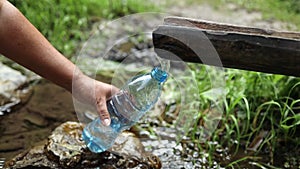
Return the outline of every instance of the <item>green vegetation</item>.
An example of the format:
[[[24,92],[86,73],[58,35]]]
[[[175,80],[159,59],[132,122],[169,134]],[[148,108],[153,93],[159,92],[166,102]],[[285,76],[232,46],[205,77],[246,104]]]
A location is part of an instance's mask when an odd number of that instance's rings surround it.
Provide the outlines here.
[[[270,168],[283,167],[281,163],[285,160],[289,161],[282,155],[298,148],[300,143],[300,135],[296,132],[300,126],[300,78],[285,76],[229,69],[225,69],[225,74],[226,82],[225,89],[227,92],[226,97],[222,101],[224,106],[222,118],[217,128],[205,144],[199,144],[200,149],[208,152],[211,157],[210,165],[213,165],[213,159],[217,160],[216,149],[223,147],[229,147],[232,157],[230,160],[218,160],[227,168],[243,168],[244,163],[252,164],[252,167],[265,168]],[[249,1],[243,0],[216,0],[210,1],[202,0],[201,2],[212,3],[217,9],[226,3],[233,3],[252,11],[261,11],[265,20],[278,20],[289,23],[293,23],[300,31],[300,1],[296,0],[284,1],[286,0],[253,0]],[[209,115],[206,111],[211,108],[209,102],[214,102],[208,97],[201,97],[201,103],[205,103],[202,107],[198,120],[203,124]],[[205,93],[209,84],[209,78],[205,79],[198,79],[199,83],[199,91]],[[192,129],[190,133],[195,142],[198,142],[197,133],[202,132],[201,126],[197,125]],[[197,76],[203,77],[206,73],[202,70],[196,69],[194,71]],[[200,3],[197,1],[191,0],[186,3]],[[216,145],[210,143],[210,141],[220,143]],[[299,158],[299,154],[293,154],[295,158]],[[296,165],[291,167],[297,167],[297,163]]]
[[[279,75],[275,75],[231,69],[225,69],[226,84],[224,87],[227,96],[218,102],[223,104],[224,108],[218,110],[223,112],[222,117],[217,128],[205,144],[199,144],[202,150],[206,150],[210,155],[213,160],[217,147],[229,147],[232,155],[232,159],[227,161],[222,161],[226,167],[238,167],[240,162],[247,161],[257,162],[261,166],[267,167],[259,157],[265,157],[269,164],[269,167],[276,164],[274,159],[278,158],[275,155],[277,151],[281,151],[285,148],[295,147],[299,146],[299,142],[300,136],[296,132],[300,124],[299,112],[300,108],[300,79],[298,78]],[[205,103],[202,107],[198,120],[202,124],[211,119],[213,112],[207,113],[207,109],[212,109],[210,102],[215,102],[209,97],[201,97],[201,103]],[[199,85],[199,90],[202,96],[205,96],[206,91],[210,81],[209,76],[198,81]],[[203,131],[201,126],[197,125],[191,132],[191,136],[197,144],[199,137],[195,134]],[[207,70],[195,69],[197,76],[204,77],[206,71],[213,72],[208,66]],[[240,152],[247,151],[242,157],[232,161],[235,155],[241,156]],[[220,144],[211,144],[211,142],[217,142]],[[280,158],[284,158],[280,154]]]
[[[140,0],[129,0],[125,1],[121,0],[44,0],[40,1],[32,0],[10,0],[10,2],[14,4],[41,32],[56,48],[68,57],[72,57],[79,42],[86,39],[89,34],[84,31],[88,31],[93,22],[103,19],[110,19],[128,14],[137,12],[154,11],[159,9],[151,3]]]

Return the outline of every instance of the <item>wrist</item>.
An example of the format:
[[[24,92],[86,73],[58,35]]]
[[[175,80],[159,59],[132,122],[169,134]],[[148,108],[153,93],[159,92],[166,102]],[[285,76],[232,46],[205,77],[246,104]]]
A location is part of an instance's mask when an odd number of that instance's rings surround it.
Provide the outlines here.
[[[74,72],[72,83],[71,90],[69,90],[76,99],[82,102],[87,102],[91,103],[94,98],[94,94],[93,93],[95,89],[95,80],[82,73],[79,69],[76,69]]]

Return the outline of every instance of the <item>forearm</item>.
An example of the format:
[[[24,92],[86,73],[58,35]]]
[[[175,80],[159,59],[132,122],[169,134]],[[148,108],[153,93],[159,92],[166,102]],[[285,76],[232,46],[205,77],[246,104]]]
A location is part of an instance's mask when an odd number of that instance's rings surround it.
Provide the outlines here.
[[[12,5],[7,1],[0,0],[0,53],[47,79],[61,86],[70,91],[72,90],[72,83],[73,73],[75,69],[75,65],[66,58],[51,45],[44,37],[22,14]],[[1,8],[1,2],[3,3]]]

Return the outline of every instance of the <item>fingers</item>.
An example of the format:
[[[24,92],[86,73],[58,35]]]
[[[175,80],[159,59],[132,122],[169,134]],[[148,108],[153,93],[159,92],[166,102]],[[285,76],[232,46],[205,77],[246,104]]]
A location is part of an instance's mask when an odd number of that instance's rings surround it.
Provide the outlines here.
[[[107,101],[103,98],[98,98],[100,99],[97,99],[96,105],[98,113],[100,114],[100,118],[103,124],[103,125],[108,126],[110,125],[111,121],[109,113],[107,109],[106,102]]]
[[[107,104],[106,103],[107,99],[112,98],[110,97],[120,91],[119,90],[119,89],[112,85],[106,84],[107,83],[98,82],[96,86],[96,107],[103,125],[108,126],[110,125],[111,121],[110,115],[107,108]]]

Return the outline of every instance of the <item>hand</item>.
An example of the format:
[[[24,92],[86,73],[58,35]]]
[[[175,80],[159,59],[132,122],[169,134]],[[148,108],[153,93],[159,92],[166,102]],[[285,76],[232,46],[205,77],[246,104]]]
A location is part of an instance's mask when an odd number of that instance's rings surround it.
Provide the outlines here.
[[[110,116],[108,111],[107,108],[106,101],[113,95],[119,91],[119,89],[113,86],[93,79],[79,72],[74,75],[73,82],[72,93],[76,100],[80,101],[81,102],[95,107],[99,115],[101,120],[104,125],[109,126],[111,122]]]
[[[106,100],[111,97],[114,93],[119,92],[117,88],[111,85],[100,82],[86,76],[77,69],[75,65],[52,46],[48,41],[9,1],[4,0],[0,0],[0,53],[36,73],[60,86],[71,92],[76,100],[95,107],[104,125],[110,125],[110,119],[106,104]]]

